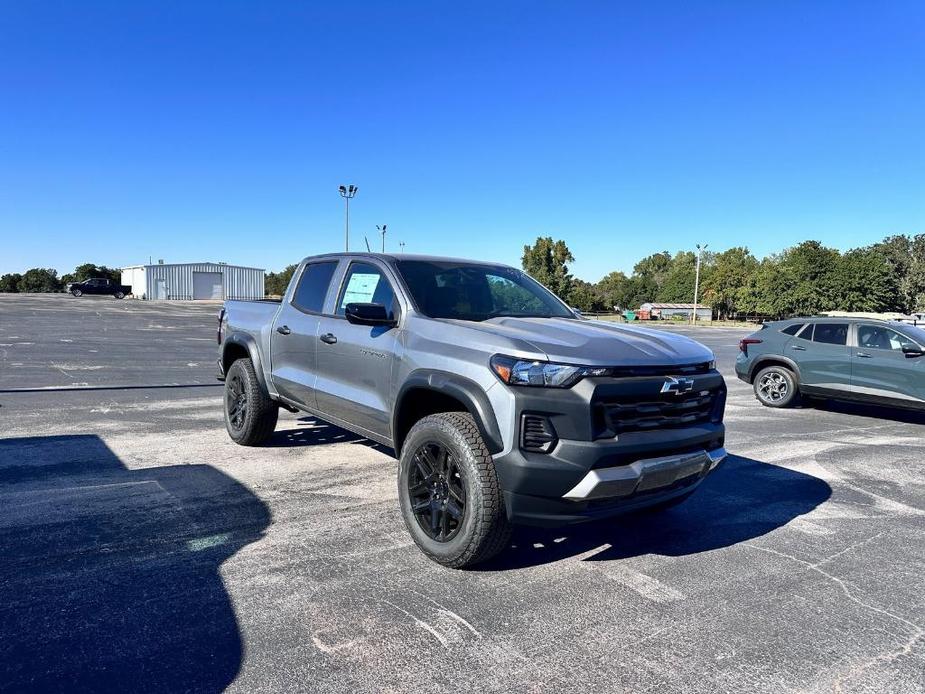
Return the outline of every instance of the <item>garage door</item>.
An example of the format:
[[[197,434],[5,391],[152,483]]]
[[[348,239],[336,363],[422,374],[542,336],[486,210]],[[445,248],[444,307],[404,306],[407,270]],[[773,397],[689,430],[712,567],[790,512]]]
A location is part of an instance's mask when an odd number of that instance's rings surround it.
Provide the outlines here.
[[[223,299],[222,272],[197,272],[193,271],[193,299],[199,300],[204,299]]]

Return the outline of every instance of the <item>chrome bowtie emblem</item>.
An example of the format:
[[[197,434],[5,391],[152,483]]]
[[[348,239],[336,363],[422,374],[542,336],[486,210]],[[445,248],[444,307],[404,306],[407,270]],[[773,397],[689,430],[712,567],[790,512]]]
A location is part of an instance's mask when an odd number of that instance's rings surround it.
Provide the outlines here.
[[[690,378],[681,378],[667,377],[661,389],[660,393],[667,393],[680,394],[688,392],[692,390],[694,385],[694,380]]]

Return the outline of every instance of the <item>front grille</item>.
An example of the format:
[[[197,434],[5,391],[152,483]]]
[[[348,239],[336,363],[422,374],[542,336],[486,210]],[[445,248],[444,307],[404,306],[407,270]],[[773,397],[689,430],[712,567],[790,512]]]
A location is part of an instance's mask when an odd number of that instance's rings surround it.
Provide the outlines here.
[[[622,433],[655,429],[678,428],[711,421],[717,397],[717,391],[701,391],[678,395],[668,394],[638,398],[629,397],[609,399],[596,404],[596,427],[599,437],[614,436]]]

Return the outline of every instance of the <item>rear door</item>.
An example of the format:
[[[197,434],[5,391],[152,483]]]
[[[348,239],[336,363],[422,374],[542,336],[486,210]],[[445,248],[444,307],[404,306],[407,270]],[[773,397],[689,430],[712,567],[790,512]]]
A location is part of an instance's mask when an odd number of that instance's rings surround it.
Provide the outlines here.
[[[925,357],[907,357],[902,350],[904,345],[919,346],[917,342],[895,330],[882,325],[859,323],[856,329],[852,358],[852,392],[867,398],[895,400],[899,404],[925,403]]]
[[[291,296],[284,297],[270,337],[270,360],[273,383],[281,395],[298,404],[311,408],[315,408],[316,352],[320,323],[327,296],[340,261],[332,259],[306,263]]]
[[[322,413],[357,425],[384,437],[390,437],[390,408],[392,365],[401,347],[398,327],[351,325],[344,316],[347,303],[379,303],[384,305],[391,316],[400,322],[401,311],[391,276],[386,266],[376,261],[366,259],[351,261],[342,280],[331,315],[322,318],[317,345],[317,408]]]
[[[811,389],[836,393],[849,393],[851,384],[851,359],[848,344],[849,322],[817,322],[808,324],[787,346],[785,351],[799,365],[801,386],[807,386]]]

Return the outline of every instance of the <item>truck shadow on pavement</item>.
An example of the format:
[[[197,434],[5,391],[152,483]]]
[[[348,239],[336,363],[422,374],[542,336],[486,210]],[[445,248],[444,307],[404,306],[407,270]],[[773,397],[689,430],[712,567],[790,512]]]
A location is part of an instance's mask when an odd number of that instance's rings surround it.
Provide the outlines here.
[[[391,449],[347,430],[311,416],[302,416],[298,418],[299,428],[278,429],[267,442],[261,445],[265,447],[274,448],[280,447],[285,448],[307,446],[325,445],[339,443],[352,443],[366,446],[391,455]]]
[[[726,547],[751,540],[766,534],[813,510],[831,496],[831,487],[823,480],[797,471],[747,458],[732,455],[708,477],[689,500],[669,510],[620,516],[612,519],[554,529],[519,527],[515,529],[511,548],[488,563],[478,566],[478,570],[507,570],[543,564],[599,549],[585,561],[617,560],[647,554],[683,556]]]
[[[129,470],[96,435],[76,435],[4,439],[0,447],[0,691],[221,691],[233,681],[242,663],[243,646],[234,609],[219,572],[221,564],[245,546],[260,539],[272,520],[268,507],[243,485],[209,465],[187,465]]]

